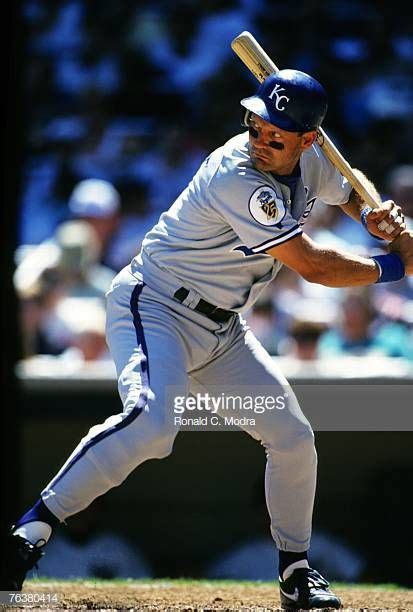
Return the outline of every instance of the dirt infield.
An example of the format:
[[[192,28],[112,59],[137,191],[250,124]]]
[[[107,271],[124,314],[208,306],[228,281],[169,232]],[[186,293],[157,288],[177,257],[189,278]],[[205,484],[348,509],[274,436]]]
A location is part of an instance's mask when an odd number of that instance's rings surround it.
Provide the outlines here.
[[[108,610],[127,609],[154,611],[167,610],[171,611],[205,612],[209,610],[234,611],[264,610],[268,612],[278,610],[280,605],[277,585],[269,583],[246,583],[199,581],[152,580],[154,581],[134,581],[114,582],[108,581],[88,582],[51,582],[29,581],[21,595],[28,600],[30,594],[39,596],[30,598],[34,603],[30,605],[30,609],[51,608]],[[341,597],[344,607],[349,610],[413,610],[413,590],[403,590],[388,586],[363,586],[355,587],[339,585],[335,590]],[[47,605],[39,602],[42,594],[50,598],[50,594],[56,594],[58,601]],[[27,601],[23,607],[27,610]]]

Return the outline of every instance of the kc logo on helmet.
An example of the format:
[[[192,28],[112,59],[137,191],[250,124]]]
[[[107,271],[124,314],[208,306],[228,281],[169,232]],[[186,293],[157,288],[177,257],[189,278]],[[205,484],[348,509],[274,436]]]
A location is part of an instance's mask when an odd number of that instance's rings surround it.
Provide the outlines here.
[[[283,106],[280,105],[282,100],[289,102],[290,98],[285,95],[280,95],[279,91],[280,92],[286,91],[280,84],[276,84],[268,98],[273,101],[275,106],[277,110],[281,111],[285,110],[285,102]],[[276,99],[274,100],[274,96],[276,96]]]

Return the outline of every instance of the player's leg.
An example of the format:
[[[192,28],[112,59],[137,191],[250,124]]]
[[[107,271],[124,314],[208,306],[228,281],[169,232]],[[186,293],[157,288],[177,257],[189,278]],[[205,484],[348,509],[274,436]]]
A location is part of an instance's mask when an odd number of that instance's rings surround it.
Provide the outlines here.
[[[122,283],[116,284],[108,296],[107,323],[107,339],[118,372],[118,387],[124,408],[123,412],[110,417],[103,423],[92,428],[82,440],[58,473],[42,492],[41,499],[17,522],[15,532],[32,545],[43,544],[48,540],[52,526],[87,507],[93,500],[124,480],[132,470],[147,459],[164,457],[170,454],[177,429],[167,414],[165,398],[169,386],[181,386],[183,396],[187,387],[187,357],[182,339],[174,326],[175,321],[166,308],[144,295],[146,288],[130,275],[125,277],[124,273]]]
[[[283,398],[282,402],[273,404],[278,407],[257,412],[238,414],[253,419],[255,424],[242,427],[252,436],[261,442],[265,449],[267,458],[265,477],[265,495],[271,522],[271,533],[279,551],[279,567],[285,594],[281,593],[282,603],[294,607],[340,607],[340,600],[328,590],[328,583],[308,565],[307,552],[310,545],[312,517],[316,483],[317,457],[314,442],[314,435],[310,425],[301,410],[292,389],[274,361],[255,338],[251,331],[245,332],[243,326],[237,322],[232,332],[233,341],[226,352],[203,368],[189,374],[194,381],[193,388],[220,397],[223,390],[230,395],[252,398],[252,405],[262,404],[262,397],[266,395]],[[228,410],[222,409],[218,414],[228,416]],[[287,597],[290,591],[293,599]]]
[[[301,411],[293,391],[278,367],[249,330],[246,334],[240,330],[238,335],[230,347],[212,362],[201,369],[189,374],[193,382],[190,387],[219,397],[224,395],[257,397],[270,393],[275,397],[288,393],[284,409],[265,410],[261,413],[248,412],[236,413],[236,417],[246,416],[255,420],[255,426],[247,426],[243,427],[248,433],[261,442],[265,449],[267,457],[265,484],[267,505],[271,519],[271,531],[278,548],[284,550],[301,552],[308,549],[311,535],[311,526],[316,480],[316,465],[317,461],[313,434],[310,424]],[[222,416],[234,413],[221,410],[217,413]]]
[[[187,382],[185,352],[181,339],[168,318],[168,313],[146,298],[145,288],[139,283],[131,292],[128,286],[116,289],[108,297],[108,343],[118,372],[118,387],[124,409],[122,413],[110,417],[102,424],[93,427],[75,450],[64,466],[42,493],[43,502],[62,520],[88,506],[92,500],[112,487],[120,484],[130,472],[147,459],[166,457],[170,453],[177,430],[168,416],[165,404],[167,388],[172,385],[181,385],[185,390]]]

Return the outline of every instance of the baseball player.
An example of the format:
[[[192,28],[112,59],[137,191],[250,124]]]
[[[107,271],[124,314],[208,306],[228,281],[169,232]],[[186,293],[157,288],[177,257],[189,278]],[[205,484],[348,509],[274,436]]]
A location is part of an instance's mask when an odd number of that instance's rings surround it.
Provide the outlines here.
[[[36,504],[14,524],[9,540],[9,576],[1,588],[20,589],[27,571],[40,559],[54,526],[88,506],[94,499],[120,483],[145,460],[170,455],[178,428],[171,417],[170,389],[179,387],[190,393],[200,389],[211,394],[222,385],[253,389],[270,388],[276,396],[287,387],[290,399],[284,409],[264,411],[255,415],[255,425],[246,425],[245,430],[265,447],[266,455],[265,491],[273,539],[279,553],[279,582],[283,608],[340,608],[340,599],[330,591],[328,582],[308,563],[316,474],[316,455],[313,432],[278,365],[261,346],[241,316],[285,264],[309,281],[332,287],[346,287],[396,281],[413,272],[412,259],[394,253],[366,258],[316,244],[305,232],[303,226],[317,200],[337,207],[366,225],[366,230],[389,242],[406,229],[400,207],[391,201],[384,202],[378,210],[368,211],[348,183],[329,162],[316,142],[316,132],[327,111],[326,93],[318,81],[301,71],[283,70],[263,81],[256,95],[242,100],[247,131],[235,136],[207,157],[190,183],[147,235],[137,256],[115,278],[107,294],[107,340],[116,366],[123,411],[92,427],[51,482],[45,488]]]

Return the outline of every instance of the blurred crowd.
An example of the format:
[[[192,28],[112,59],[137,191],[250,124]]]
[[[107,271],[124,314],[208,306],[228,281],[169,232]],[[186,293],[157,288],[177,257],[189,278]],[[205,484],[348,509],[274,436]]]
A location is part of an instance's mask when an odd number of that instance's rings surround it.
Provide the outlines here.
[[[21,305],[22,357],[49,355],[81,363],[109,358],[104,337],[105,318],[104,294],[113,276],[135,255],[146,232],[186,185],[206,155],[241,129],[239,100],[256,89],[256,81],[231,51],[230,40],[243,30],[251,30],[281,67],[292,67],[310,72],[326,86],[331,104],[324,127],[348,159],[374,181],[383,198],[391,198],[401,204],[413,228],[413,167],[410,154],[413,137],[413,26],[401,2],[384,3],[365,0],[303,0],[297,3],[265,0],[190,0],[117,3],[91,0],[23,0],[22,7],[26,46],[24,79],[27,134],[22,184],[19,244],[16,253],[15,285]],[[409,278],[394,284],[354,290],[337,290],[309,284],[285,268],[246,317],[251,327],[272,355],[289,355],[305,361],[339,354],[377,354],[413,360],[413,283]],[[317,202],[305,230],[318,241],[363,253],[382,252],[384,246],[339,210]]]

